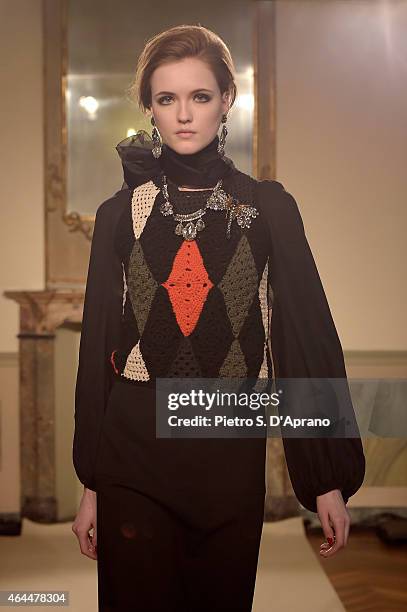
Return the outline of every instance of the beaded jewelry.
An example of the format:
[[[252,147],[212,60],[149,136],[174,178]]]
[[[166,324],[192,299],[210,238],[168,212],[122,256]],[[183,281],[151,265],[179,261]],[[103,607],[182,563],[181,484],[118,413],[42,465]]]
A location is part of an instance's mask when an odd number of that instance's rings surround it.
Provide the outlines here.
[[[171,215],[177,223],[175,230],[176,235],[183,236],[184,240],[194,240],[199,232],[205,228],[205,224],[202,218],[206,213],[207,209],[218,210],[226,210],[226,217],[229,217],[226,234],[228,239],[230,238],[231,223],[235,218],[240,227],[245,227],[249,228],[251,224],[251,219],[257,217],[259,211],[254,207],[248,204],[241,203],[222,189],[222,178],[218,181],[208,198],[204,207],[187,214],[180,214],[174,213],[173,207],[169,199],[167,180],[165,174],[162,174],[162,185],[161,190],[165,200],[160,207],[160,212],[165,216]]]

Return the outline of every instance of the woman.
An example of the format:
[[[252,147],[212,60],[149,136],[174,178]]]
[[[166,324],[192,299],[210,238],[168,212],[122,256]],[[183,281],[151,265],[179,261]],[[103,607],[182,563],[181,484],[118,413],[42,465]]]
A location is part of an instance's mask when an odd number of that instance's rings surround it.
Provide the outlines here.
[[[78,537],[82,553],[98,561],[99,610],[181,611],[251,611],[264,510],[266,437],[223,439],[166,439],[155,436],[155,379],[162,377],[225,378],[229,377],[330,378],[346,380],[342,350],[294,198],[275,180],[258,181],[238,170],[224,154],[227,115],[236,97],[233,60],[220,37],[204,27],[183,25],[161,33],[150,40],[139,58],[133,92],[153,123],[152,144],[142,131],[120,143],[117,148],[123,164],[125,182],[120,190],[97,210],[87,281],[77,379],[73,457],[78,476],[85,488],[73,529]],[[360,438],[297,438],[283,437],[288,468],[296,496],[304,506],[318,514],[328,543],[321,544],[321,555],[327,559],[347,544],[350,521],[345,504],[363,483],[365,462]],[[349,406],[349,394],[340,401]],[[222,121],[222,136],[216,135]]]

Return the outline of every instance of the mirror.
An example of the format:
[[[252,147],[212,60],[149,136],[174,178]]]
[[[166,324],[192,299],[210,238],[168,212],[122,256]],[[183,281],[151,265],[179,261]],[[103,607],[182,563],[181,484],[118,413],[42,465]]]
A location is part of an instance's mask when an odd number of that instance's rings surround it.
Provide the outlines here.
[[[67,139],[67,214],[77,213],[86,218],[92,218],[101,203],[119,190],[122,184],[122,170],[120,160],[115,150],[115,144],[142,128],[151,134],[152,127],[149,120],[129,98],[126,92],[133,78],[137,59],[146,41],[158,32],[182,23],[201,24],[217,32],[229,46],[235,63],[238,95],[229,115],[226,153],[243,172],[252,173],[253,109],[254,111],[252,40],[254,13],[251,0],[226,0],[222,3],[212,0],[198,4],[179,0],[171,1],[171,14],[152,10],[149,0],[121,0],[120,5],[104,0],[69,0],[67,7],[67,69],[65,94]]]

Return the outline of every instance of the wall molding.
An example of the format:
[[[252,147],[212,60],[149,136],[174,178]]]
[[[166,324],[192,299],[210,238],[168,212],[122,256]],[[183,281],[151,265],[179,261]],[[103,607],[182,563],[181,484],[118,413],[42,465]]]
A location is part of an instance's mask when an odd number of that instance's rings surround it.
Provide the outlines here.
[[[0,367],[18,367],[19,363],[19,355],[18,351],[2,351],[4,352],[0,352]]]
[[[347,364],[352,365],[364,365],[368,366],[371,365],[378,366],[383,365],[387,367],[390,366],[407,366],[407,350],[344,350],[344,357]]]

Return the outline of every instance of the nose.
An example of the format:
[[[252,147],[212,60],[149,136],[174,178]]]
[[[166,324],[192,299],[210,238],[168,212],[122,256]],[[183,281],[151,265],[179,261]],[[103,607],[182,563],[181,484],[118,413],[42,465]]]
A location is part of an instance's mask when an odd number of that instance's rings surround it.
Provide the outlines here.
[[[189,107],[187,102],[180,102],[177,108],[177,119],[180,123],[184,123],[191,122],[192,120],[192,113]]]

